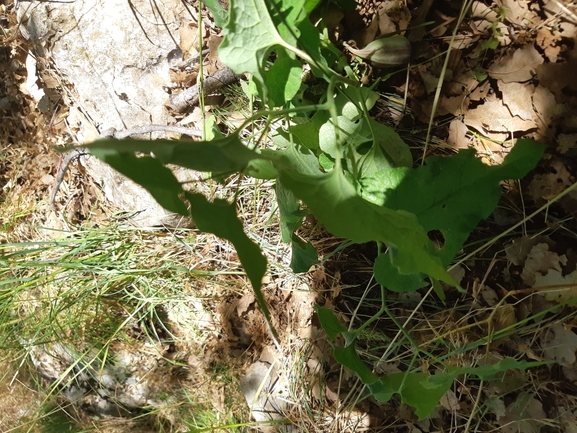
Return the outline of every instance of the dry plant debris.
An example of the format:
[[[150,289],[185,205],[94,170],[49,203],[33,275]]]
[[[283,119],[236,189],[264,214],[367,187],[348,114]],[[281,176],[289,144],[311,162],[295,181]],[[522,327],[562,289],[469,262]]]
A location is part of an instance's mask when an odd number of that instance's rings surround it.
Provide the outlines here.
[[[167,322],[130,321],[130,332],[111,346],[119,367],[138,364],[141,370],[121,371],[127,387],[137,374],[150,376],[150,400],[133,404],[135,411],[148,404],[157,408],[156,425],[105,420],[97,424],[100,431],[158,431],[182,428],[174,395],[184,399],[183,389],[195,398],[206,399],[215,414],[231,410],[227,396],[239,389],[240,375],[255,361],[278,366],[277,378],[292,389],[282,410],[298,431],[494,431],[532,433],[575,432],[577,423],[577,346],[575,310],[577,279],[575,242],[577,195],[575,190],[506,239],[460,263],[461,283],[468,294],[448,290],[445,306],[423,291],[390,295],[390,317],[377,320],[361,339],[366,361],[377,361],[387,352],[387,360],[375,363],[378,374],[400,373],[412,362],[422,362],[424,371],[434,372],[426,357],[415,358],[416,347],[458,366],[484,365],[507,356],[536,361],[555,361],[524,374],[513,369],[497,381],[484,382],[466,376],[459,379],[430,417],[420,421],[411,408],[394,399],[383,406],[365,398],[357,379],[328,356],[328,344],[312,312],[314,303],[335,309],[343,323],[353,323],[378,311],[378,297],[370,281],[372,247],[346,249],[323,266],[319,265],[303,280],[286,273],[281,265],[269,274],[265,290],[276,328],[281,329],[282,359],[272,357],[268,330],[239,271],[238,259],[227,243],[195,234],[193,259],[161,235],[153,235],[142,243],[160,256],[175,256],[182,265],[211,273],[223,272],[213,285],[189,280],[181,288],[184,302],[164,305],[158,310]],[[375,36],[411,26],[419,18],[435,22],[414,41],[414,65],[410,70],[408,86],[400,79],[393,92],[406,92],[415,119],[396,118],[397,124],[417,130],[433,118],[438,145],[431,152],[474,146],[489,162],[501,162],[513,137],[531,136],[549,144],[549,156],[525,183],[510,185],[502,204],[508,221],[516,222],[575,184],[576,121],[574,98],[577,31],[573,5],[557,1],[504,0],[500,2],[476,1],[453,39],[452,35],[459,11],[452,2],[407,2],[361,2],[359,12],[335,12],[333,33],[347,33],[361,45]],[[84,114],[60,101],[51,112],[41,112],[34,96],[36,80],[42,80],[51,98],[72,92],[42,58],[35,68],[29,57],[35,48],[20,38],[6,39],[2,48],[0,108],[2,112],[0,173],[2,185],[2,243],[40,240],[43,235],[34,228],[47,222],[39,208],[52,184],[59,158],[48,147],[72,142],[65,119],[75,132],[81,127],[72,120]],[[31,420],[44,401],[44,392],[74,361],[58,365],[38,361],[50,351],[65,350],[56,345],[36,349],[36,372],[44,378],[32,388],[25,371],[17,375],[16,358],[3,371],[0,430],[7,431]],[[113,209],[103,203],[94,206],[95,197],[101,196],[98,186],[85,181],[81,164],[68,175],[66,196],[79,197],[67,211],[66,220],[94,227],[107,226]],[[255,203],[249,194],[255,185],[247,185],[238,202],[246,208],[246,225],[273,246],[279,245],[278,228],[268,225],[270,203]],[[178,29],[184,61],[200,52],[198,15]],[[321,253],[330,254],[339,241],[305,227],[300,234],[312,240]],[[197,81],[198,70],[175,68],[170,75],[176,87],[186,88]],[[471,245],[504,231],[496,216],[474,234]],[[82,425],[97,425],[85,412],[72,413],[69,396],[57,402]],[[15,35],[17,25],[12,9],[2,5],[2,23]],[[201,13],[209,43],[220,36],[209,14]],[[439,85],[443,55],[449,45],[452,51],[444,82]],[[271,260],[287,265],[288,250],[271,248]],[[175,335],[176,344],[161,343],[163,326]],[[209,58],[204,73],[213,73],[218,67],[216,59]],[[112,311],[126,319],[128,310],[116,305]],[[441,85],[441,96],[433,113],[435,90]],[[146,256],[151,270],[159,265],[156,257]],[[130,406],[120,391],[116,397],[123,407]],[[167,405],[157,401],[163,393],[171,394]],[[368,24],[364,32],[354,25],[360,20]],[[104,389],[102,378],[90,385]],[[247,417],[246,410],[235,406],[235,412]],[[147,334],[153,329],[160,333],[151,340]],[[202,117],[197,109],[190,118]],[[265,392],[287,392],[285,388]]]

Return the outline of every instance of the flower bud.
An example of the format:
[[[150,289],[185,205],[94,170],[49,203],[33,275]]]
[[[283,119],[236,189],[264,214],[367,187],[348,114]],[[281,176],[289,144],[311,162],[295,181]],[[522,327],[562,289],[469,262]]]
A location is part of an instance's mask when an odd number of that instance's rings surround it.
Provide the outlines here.
[[[355,49],[345,43],[346,48],[355,55],[370,62],[372,66],[379,68],[388,68],[408,65],[411,54],[411,44],[404,36],[393,36],[391,37],[378,38],[371,42],[364,49]]]

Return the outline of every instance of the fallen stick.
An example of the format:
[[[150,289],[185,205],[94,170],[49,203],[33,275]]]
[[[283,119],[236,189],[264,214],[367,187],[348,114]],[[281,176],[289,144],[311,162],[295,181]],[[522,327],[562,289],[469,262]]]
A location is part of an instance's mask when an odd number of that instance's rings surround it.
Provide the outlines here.
[[[215,92],[222,87],[237,81],[242,76],[235,74],[229,67],[225,67],[219,70],[214,74],[206,77],[203,84],[203,95],[209,95]],[[183,112],[198,103],[199,97],[199,89],[197,84],[180,93],[172,96],[169,103],[171,108],[179,113]]]

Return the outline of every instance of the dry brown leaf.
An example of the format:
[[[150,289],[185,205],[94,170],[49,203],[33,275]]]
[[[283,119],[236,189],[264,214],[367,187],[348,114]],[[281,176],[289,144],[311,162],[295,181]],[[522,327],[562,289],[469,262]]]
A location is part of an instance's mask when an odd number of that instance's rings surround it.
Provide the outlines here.
[[[199,29],[195,23],[188,23],[180,26],[179,31],[180,41],[179,46],[183,54],[183,59],[187,59],[198,54],[200,48],[199,37]]]
[[[539,30],[537,34],[535,42],[544,52],[546,56],[550,62],[555,63],[558,61],[561,48],[557,43],[561,40],[561,36],[557,33],[555,34],[549,29],[544,27]]]
[[[536,128],[536,123],[532,120],[524,120],[517,116],[513,116],[503,102],[493,94],[488,97],[485,103],[467,112],[464,117],[465,124],[476,129],[480,132],[490,136],[490,133],[503,133],[525,131]]]
[[[569,54],[569,58],[567,62],[563,63],[545,63],[537,65],[536,72],[540,85],[550,90],[556,96],[557,102],[561,103],[569,99],[569,91],[577,91],[577,82],[574,78],[574,72],[577,68],[577,49],[574,48]]]
[[[538,236],[534,238],[527,236],[523,236],[520,238],[514,239],[511,243],[506,246],[505,251],[507,260],[517,266],[523,265],[527,259],[528,256],[534,246],[540,243],[545,243],[552,247],[556,244],[547,236]]]
[[[506,83],[513,82],[523,82],[532,79],[535,72],[535,68],[544,62],[543,58],[531,43],[520,49],[516,49],[511,53],[501,59],[488,70],[489,75],[495,79],[499,79]]]
[[[524,84],[515,82],[507,83],[499,81],[498,86],[503,95],[503,102],[508,108],[512,115],[517,116],[525,120],[532,120],[534,117],[533,105],[529,102],[535,90],[534,86],[530,84]]]
[[[567,433],[577,433],[577,411],[571,412],[571,411],[560,406],[559,411],[560,415],[559,419],[564,432]]]
[[[497,14],[494,10],[483,3],[479,1],[474,1],[470,12],[472,18],[480,18],[487,21],[492,22],[496,21],[498,18]]]
[[[379,29],[381,35],[405,29],[408,27],[411,20],[411,14],[404,2],[399,2],[396,0],[386,0],[381,2],[380,3],[377,13],[379,24]]]
[[[533,94],[532,99],[534,108],[539,115],[540,119],[545,126],[549,126],[553,118],[554,117],[559,115],[562,109],[556,101],[555,95],[548,89],[542,85],[538,85]]]
[[[442,407],[449,411],[454,412],[458,411],[461,408],[459,400],[455,394],[452,390],[448,390],[443,396],[440,400],[440,403]]]
[[[486,303],[487,303],[487,305],[491,307],[496,305],[499,300],[499,296],[495,290],[488,286],[484,285],[480,292],[481,296]]]
[[[485,99],[489,93],[491,89],[491,85],[488,81],[484,81],[484,82],[480,84],[473,90],[469,96],[472,101],[480,101]]]
[[[576,359],[575,353],[577,350],[577,334],[570,330],[560,323],[556,323],[546,330],[545,330],[540,339],[541,345],[545,359],[555,361],[564,366],[569,366],[574,364]]]
[[[558,159],[554,159],[549,163],[553,173],[538,174],[534,176],[529,185],[528,192],[535,201],[539,201],[542,199],[548,200],[552,199],[576,181],[563,162]]]
[[[460,96],[471,91],[479,86],[479,82],[474,77],[470,70],[466,70],[462,73],[461,73],[454,77],[452,81],[444,83],[443,90],[444,95],[449,97],[454,96]],[[463,68],[462,63],[460,63],[456,68],[457,70]]]
[[[535,24],[539,22],[538,16],[529,10],[530,0],[501,0],[502,7],[506,8],[507,14],[507,20],[513,23],[522,28],[524,28],[531,24],[535,25]]]
[[[453,146],[458,149],[463,149],[468,148],[469,141],[467,138],[468,128],[459,118],[452,120],[449,126],[449,135],[447,139],[447,143]]]
[[[557,149],[563,154],[568,152],[568,151],[577,147],[577,134],[559,134],[558,139],[558,145]]]
[[[558,270],[560,273],[562,270],[561,265],[565,265],[567,263],[567,259],[565,255],[560,256],[555,252],[549,250],[549,245],[545,243],[539,243],[531,248],[521,275],[523,282],[529,286],[534,286],[537,275],[546,273],[553,269]]]
[[[550,269],[545,275],[539,274],[536,275],[534,288],[535,287],[564,286],[557,288],[552,288],[541,293],[549,301],[563,303],[577,298],[577,270],[565,276],[563,276],[562,272],[556,269]]]
[[[241,297],[236,303],[236,307],[237,313],[239,317],[243,315],[255,301],[255,297],[253,292],[251,291],[252,292],[248,292]]]
[[[360,32],[354,34],[354,39],[359,47],[363,47],[367,45],[371,42],[375,40],[375,39],[379,30],[379,24],[378,20],[373,20],[370,25]]]
[[[437,113],[436,114],[441,116],[449,114],[456,116],[462,115],[466,111],[469,104],[469,101],[466,95],[458,95],[460,96],[449,97],[441,96],[437,109]]]
[[[508,405],[504,416],[497,419],[497,423],[501,426],[500,432],[507,433],[539,433],[542,423],[538,421],[545,419],[546,415],[543,409],[541,402],[528,394],[521,394],[515,401]]]

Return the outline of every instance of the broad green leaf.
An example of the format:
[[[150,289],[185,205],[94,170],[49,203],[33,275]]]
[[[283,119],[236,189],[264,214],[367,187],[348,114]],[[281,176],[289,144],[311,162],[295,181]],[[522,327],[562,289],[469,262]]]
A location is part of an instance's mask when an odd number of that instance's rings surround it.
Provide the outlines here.
[[[137,152],[154,153],[155,157],[163,164],[174,164],[183,167],[205,172],[228,173],[242,171],[250,161],[261,158],[261,156],[243,145],[237,134],[233,134],[228,137],[212,141],[198,142],[194,141],[164,140],[147,140],[129,139],[123,140],[107,139],[99,140],[87,146],[91,152],[98,151],[102,152],[111,151],[125,154]]]
[[[313,265],[319,263],[317,251],[311,243],[302,241],[298,236],[293,234],[291,248],[292,246],[291,262],[290,266],[294,273],[299,273],[308,272]]]
[[[359,194],[367,200],[375,204],[380,205],[385,202],[385,195],[387,190],[396,188],[401,182],[406,175],[407,172],[411,170],[410,168],[401,167],[393,170],[390,169],[377,172],[367,176],[363,177],[359,180],[359,185],[360,189]]]
[[[380,379],[372,383],[367,386],[370,392],[378,402],[385,403],[389,401],[398,391],[398,387],[392,387],[390,383],[385,383],[381,377]]]
[[[287,138],[286,133],[280,132],[274,136],[275,143],[279,146],[287,147],[281,151],[273,153],[263,153],[270,158],[279,172],[284,169],[307,177],[314,178],[323,174],[319,168],[319,161],[312,151],[306,147],[293,145]]]
[[[475,150],[464,150],[451,157],[431,157],[426,159],[426,164],[414,170],[398,169],[402,174],[402,181],[393,189],[387,190],[383,205],[388,208],[407,211],[415,214],[426,231],[440,230],[444,237],[444,246],[437,252],[443,264],[448,265],[455,255],[459,251],[473,229],[478,225],[479,221],[488,217],[495,208],[501,195],[500,181],[522,177],[537,164],[543,153],[545,147],[532,140],[519,140],[501,166],[487,166],[475,157]]]
[[[218,199],[211,203],[201,194],[185,192],[186,197],[191,204],[191,214],[194,221],[199,230],[211,233],[232,243],[236,250],[240,261],[251,283],[258,303],[266,317],[270,319],[270,314],[261,290],[262,280],[266,272],[267,262],[259,247],[248,238],[243,229],[242,223],[238,219],[235,206],[223,200]]]
[[[268,179],[266,180],[274,179],[278,177],[278,173],[271,161],[266,160],[262,159],[252,159],[248,164],[244,170],[243,173],[254,178],[261,179]]]
[[[541,159],[544,153],[546,146],[532,139],[519,139],[505,159],[502,165],[496,167],[496,169],[499,173],[498,177],[502,179],[521,179],[530,171],[534,168]]]
[[[343,348],[339,347],[335,347],[333,353],[335,360],[357,374],[363,383],[367,385],[375,382],[379,379],[364,362],[360,358],[356,351],[354,343]]]
[[[315,306],[315,310],[317,314],[319,321],[323,329],[327,334],[333,342],[339,334],[347,331],[347,329],[344,325],[340,323],[333,310],[328,308],[323,307]]]
[[[292,125],[288,127],[288,131],[292,136],[294,142],[313,150],[320,148],[320,128],[329,120],[330,116],[327,111],[317,111],[310,120],[304,123]],[[289,144],[285,144],[286,148]],[[287,137],[289,135],[284,133]],[[287,143],[291,143],[288,140]]]
[[[427,283],[424,279],[426,276],[422,274],[417,274],[403,275],[399,273],[397,268],[392,265],[390,255],[388,254],[380,254],[376,259],[374,265],[374,275],[377,282],[393,292],[410,292],[415,291],[427,285]]]
[[[284,42],[278,32],[275,24],[271,18],[265,0],[231,0],[229,4],[229,20],[226,26],[225,36],[219,47],[219,57],[225,64],[238,73],[250,72],[264,85],[264,63],[268,54],[273,46],[278,45]]]
[[[159,161],[150,157],[145,157],[137,158],[134,154],[128,153],[121,153],[113,148],[103,148],[90,146],[91,153],[121,173],[146,189],[159,204],[168,210],[187,217],[189,213],[185,204],[180,197],[183,192],[182,187],[171,171],[167,168]]]
[[[290,190],[283,186],[282,181],[277,181],[275,188],[276,197],[279,208],[280,219],[281,237],[282,241],[286,243],[291,242],[294,232],[301,226],[304,215],[300,208],[300,205],[295,195]]]
[[[372,119],[370,119],[374,134],[375,134],[377,143],[383,152],[388,156],[389,162],[393,167],[411,167],[413,163],[413,159],[409,147],[394,129],[386,125],[384,125]]]
[[[365,129],[362,121],[353,122],[344,116],[338,116],[337,121],[337,126],[336,128],[331,118],[319,129],[319,143],[321,150],[329,155],[334,159],[347,154],[346,146],[354,149],[364,143],[371,142],[370,132]]]
[[[376,92],[367,87],[347,86],[340,88],[341,93],[337,97],[335,101],[339,115],[341,113],[350,119],[355,120],[361,117],[364,113],[361,104],[363,100],[367,111],[372,109],[381,96]]]
[[[403,211],[396,211],[372,204],[362,199],[338,167],[330,173],[317,175],[302,175],[293,170],[278,167],[281,181],[299,198],[304,201],[315,216],[334,235],[344,237],[358,243],[364,243],[372,241],[381,241],[397,251],[393,258],[393,264],[398,267],[400,272],[405,274],[422,273],[435,277],[450,284],[454,283],[439,259],[433,252],[433,246],[414,215]],[[300,163],[295,160],[295,165]]]
[[[428,383],[429,375],[424,373],[411,373],[407,374],[401,373],[388,376],[382,379],[384,382],[391,380],[396,382],[400,382],[404,380],[400,393],[402,402],[415,408],[415,412],[420,421],[432,412],[437,406],[443,395],[450,389],[454,379],[450,376],[438,375],[443,377],[436,386],[432,386]]]
[[[544,146],[532,140],[519,140],[501,166],[487,166],[476,157],[473,150],[462,151],[453,157],[432,157],[427,159],[425,165],[415,169],[400,168],[376,173],[363,180],[361,194],[372,201],[379,200],[388,208],[401,209],[414,213],[426,231],[440,230],[444,237],[444,245],[437,253],[446,267],[451,262],[479,221],[488,217],[495,208],[501,195],[500,181],[522,177],[536,165],[543,153]],[[394,277],[394,269],[388,264],[386,256],[377,260],[375,264],[375,277],[378,282],[393,291],[405,291],[416,290],[422,276],[418,275]],[[440,284],[435,284],[435,291],[443,298]]]
[[[390,400],[394,394],[400,394],[402,402],[413,407],[420,420],[429,415],[438,405],[441,398],[450,388],[453,382],[453,376],[440,374],[432,377],[439,376],[438,383],[434,385],[428,384],[429,375],[424,373],[396,373],[381,378],[377,381],[369,385],[369,389],[376,399],[380,402],[386,402]]]
[[[304,0],[288,0],[280,2],[260,0],[231,0],[229,7],[229,19],[226,27],[225,36],[219,47],[219,59],[237,73],[251,72],[264,100],[272,102],[276,105],[281,105],[289,100],[282,101],[281,94],[294,96],[300,85],[300,74],[295,74],[296,62],[287,60],[291,58],[285,46],[295,46],[298,33],[296,26],[297,19],[304,19]],[[273,51],[277,53],[283,65],[289,61],[289,73],[282,67],[276,67],[267,68],[266,64],[269,56]],[[283,84],[281,92],[274,85]],[[269,89],[275,89],[271,95]],[[275,97],[269,101],[269,95]]]
[[[302,67],[300,62],[284,50],[279,50],[277,57],[274,63],[267,72],[267,89],[268,95],[274,106],[281,106],[286,102],[291,101],[298,92],[301,85],[301,81]]]
[[[305,0],[304,8],[307,14],[308,14],[314,10],[321,2],[323,0]]]

